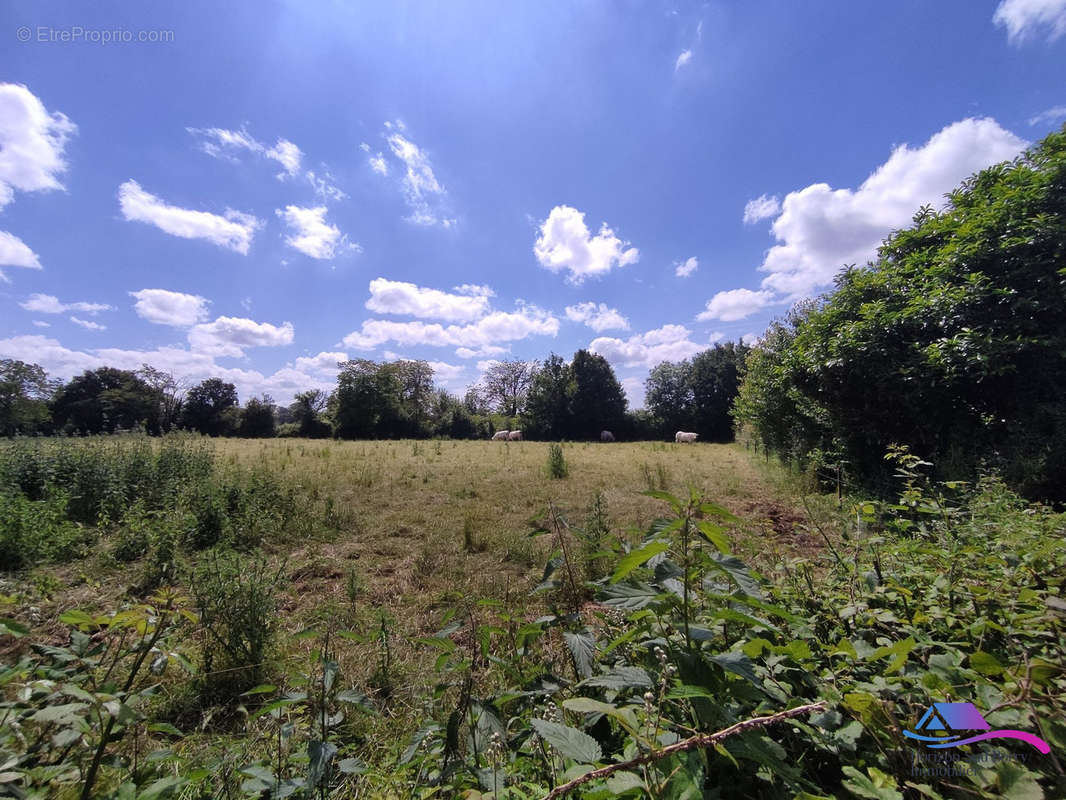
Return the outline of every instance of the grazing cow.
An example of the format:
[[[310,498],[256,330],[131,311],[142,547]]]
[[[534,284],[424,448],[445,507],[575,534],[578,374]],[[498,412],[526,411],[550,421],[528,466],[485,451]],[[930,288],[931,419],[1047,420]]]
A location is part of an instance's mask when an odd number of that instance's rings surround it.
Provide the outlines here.
[[[495,433],[492,438],[493,441],[507,441],[509,437],[509,431],[505,430],[502,430]]]
[[[615,438],[612,432],[608,430],[602,430],[600,436],[600,442],[614,442]]]
[[[698,433],[678,431],[675,435],[675,443],[694,443],[698,438]]]
[[[508,439],[511,441],[522,441],[522,430],[515,430],[508,433]]]

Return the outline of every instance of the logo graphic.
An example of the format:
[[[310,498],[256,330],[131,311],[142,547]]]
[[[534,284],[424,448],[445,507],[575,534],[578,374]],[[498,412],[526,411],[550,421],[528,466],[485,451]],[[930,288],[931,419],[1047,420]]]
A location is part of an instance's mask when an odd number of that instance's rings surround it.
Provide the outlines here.
[[[921,733],[906,730],[902,731],[906,737],[920,741],[930,748],[937,749],[955,747],[995,738],[1012,738],[1021,740],[1029,744],[1045,755],[1050,752],[1050,746],[1044,740],[1028,732],[1010,729],[992,730],[989,724],[975,706],[968,702],[937,702],[929,707],[916,726]],[[977,735],[964,738],[955,731],[985,731]],[[944,732],[939,735],[923,735],[929,732]]]

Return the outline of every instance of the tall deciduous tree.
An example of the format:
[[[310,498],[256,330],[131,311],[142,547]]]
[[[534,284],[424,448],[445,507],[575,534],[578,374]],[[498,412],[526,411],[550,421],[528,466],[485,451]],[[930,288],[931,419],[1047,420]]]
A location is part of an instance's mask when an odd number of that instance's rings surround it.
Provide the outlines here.
[[[343,362],[338,378],[338,387],[331,399],[331,414],[334,426],[334,435],[343,438],[370,438],[402,436],[407,428],[402,399],[402,386],[394,371],[373,361],[360,359]]]
[[[159,432],[159,394],[133,372],[106,367],[84,372],[58,390],[52,404],[52,415],[56,426],[66,430],[87,433],[111,432],[121,429],[131,429],[143,424],[149,431]]]
[[[535,372],[527,397],[523,425],[529,438],[546,439],[564,439],[570,434],[570,401],[572,393],[570,365],[559,355],[552,353],[539,369]]]
[[[276,426],[276,421],[273,402],[268,395],[264,395],[262,399],[254,398],[249,399],[241,411],[238,432],[239,436],[249,438],[267,438],[275,436]]]
[[[293,403],[289,406],[289,410],[297,425],[300,436],[315,438],[329,435],[330,431],[329,426],[321,419],[321,415],[328,405],[329,397],[323,390],[313,389],[296,394]]]
[[[620,429],[624,423],[627,402],[625,394],[610,365],[604,357],[582,349],[576,352],[570,365],[570,396],[569,437],[577,440],[598,439],[602,429]]]
[[[186,396],[181,417],[183,427],[212,436],[230,435],[236,423],[236,411],[238,403],[238,395],[234,385],[214,376],[191,388]]]
[[[42,431],[51,419],[48,402],[55,388],[43,368],[38,365],[11,359],[2,359],[0,363],[0,435],[11,436],[17,433],[30,434]]]
[[[170,373],[145,363],[135,374],[156,392],[159,408],[159,426],[161,431],[168,432],[178,425],[186,385],[177,379]]]
[[[703,440],[724,442],[733,440],[733,424],[731,410],[739,389],[739,376],[750,348],[740,343],[728,343],[716,345],[683,362],[663,362],[652,369],[646,381],[646,405],[655,420],[660,435],[669,435],[678,430],[697,432]]]
[[[523,410],[527,393],[537,366],[537,361],[528,361],[512,360],[492,363],[486,370],[481,382],[481,392],[488,403],[500,413],[510,417],[517,417]]]

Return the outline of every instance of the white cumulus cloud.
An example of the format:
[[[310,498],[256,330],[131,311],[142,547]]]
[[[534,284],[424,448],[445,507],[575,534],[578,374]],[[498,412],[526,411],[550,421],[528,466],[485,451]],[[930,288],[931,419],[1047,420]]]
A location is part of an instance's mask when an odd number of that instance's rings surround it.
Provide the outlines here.
[[[137,315],[149,322],[177,327],[190,327],[206,319],[208,315],[207,306],[209,301],[205,297],[161,289],[143,289],[136,292],[128,292],[135,300],[134,309]]]
[[[534,335],[557,335],[559,321],[550,313],[533,306],[523,306],[513,312],[495,311],[468,325],[445,325],[416,321],[400,322],[373,319],[364,321],[359,331],[354,331],[343,339],[343,344],[354,349],[371,350],[389,342],[405,345],[449,346],[471,350],[493,345],[499,342],[515,341]]]
[[[228,208],[223,216],[207,212],[181,208],[167,203],[160,198],[146,191],[135,180],[128,180],[119,187],[118,197],[122,214],[126,220],[142,222],[153,225],[169,234],[186,239],[204,239],[216,245],[246,255],[249,250],[253,236],[263,223],[255,217]]]
[[[539,234],[534,246],[534,252],[540,265],[553,272],[568,271],[567,281],[579,285],[586,277],[606,274],[615,266],[621,267],[637,262],[640,252],[616,236],[613,230],[603,223],[598,234],[592,236],[585,222],[583,213],[572,207],[563,205],[554,207],[540,227]]]
[[[745,206],[743,216],[743,222],[746,224],[753,224],[764,219],[776,216],[780,213],[781,209],[780,202],[776,195],[771,197],[764,194],[759,197],[748,202]]]
[[[706,305],[706,309],[697,316],[699,321],[717,320],[728,322],[743,319],[764,308],[777,302],[773,292],[764,290],[757,291],[742,288],[733,290],[718,292]]]
[[[296,358],[293,365],[295,369],[307,373],[319,373],[334,376],[339,372],[339,363],[347,361],[348,357],[347,353],[338,351],[323,351],[312,357],[300,357]]]
[[[585,302],[565,307],[566,317],[572,321],[583,323],[597,332],[612,329],[629,330],[629,322],[618,310],[610,308],[604,303]]]
[[[589,346],[590,350],[603,356],[613,364],[629,367],[642,366],[650,368],[664,361],[676,361],[686,359],[706,349],[708,345],[697,343],[691,340],[691,331],[682,325],[667,324],[660,328],[630,337],[625,340],[608,337],[600,337],[593,340]]]
[[[677,262],[675,265],[675,275],[678,277],[690,277],[698,268],[698,259],[695,257],[691,257],[682,262]]]
[[[73,311],[94,315],[99,312],[113,310],[112,306],[106,304],[83,302],[64,303],[54,296],[34,292],[27,300],[18,304],[25,310],[39,313],[58,314]]]
[[[468,322],[484,315],[490,310],[489,299],[494,293],[486,287],[466,285],[455,288],[460,294],[453,294],[435,289],[421,287],[411,283],[387,280],[379,277],[369,283],[370,296],[365,305],[367,309],[379,313],[405,315],[428,319],[438,319],[450,322]]]
[[[277,208],[276,215],[284,221],[293,233],[285,238],[286,244],[312,258],[323,260],[331,259],[349,250],[360,250],[359,245],[349,242],[347,235],[342,234],[337,226],[327,223],[325,219],[327,208],[323,206],[307,208],[290,205],[283,210]]]
[[[259,323],[249,319],[220,316],[212,322],[195,325],[188,333],[188,341],[193,351],[216,356],[240,357],[244,355],[244,349],[251,347],[267,347],[287,345],[292,343],[294,336],[294,328],[290,322],[284,322],[280,327],[267,323]]]
[[[1027,143],[989,118],[967,119],[947,126],[918,148],[902,145],[856,189],[834,189],[822,182],[788,194],[771,229],[779,243],[769,250],[760,269],[769,273],[762,286],[794,299],[809,295],[817,288],[827,286],[843,265],[853,263],[861,264],[873,258],[881,241],[891,231],[908,225],[918,208],[925,204],[942,205],[944,195],[956,187],[963,179],[989,165],[1015,157]]]
[[[1019,44],[1044,30],[1049,41],[1054,41],[1066,34],[1066,0],[1002,0],[994,12],[993,22],[1006,29],[1009,41],[1013,44]]]
[[[689,49],[684,49],[677,57],[675,63],[675,72],[676,72],[689,63],[692,59],[694,53]]]
[[[473,358],[482,358],[504,354],[509,352],[509,348],[495,345],[482,345],[475,349],[464,347],[460,347],[456,349],[455,353],[458,357],[466,359]]]
[[[919,147],[902,144],[855,189],[834,189],[825,183],[816,183],[787,194],[770,229],[777,243],[768,250],[759,269],[767,274],[758,291],[739,289],[716,293],[699,319],[738,320],[770,304],[791,302],[809,296],[829,286],[841,268],[849,264],[864,264],[874,258],[881,242],[890,232],[907,226],[922,205],[943,206],[943,197],[969,176],[993,164],[1013,158],[1026,147],[1026,142],[990,118],[969,118],[946,126]]]
[[[78,127],[60,112],[49,112],[40,100],[24,84],[0,83],[0,209],[11,202],[16,190],[26,192],[64,189],[58,177],[68,169],[63,153],[67,140]]]

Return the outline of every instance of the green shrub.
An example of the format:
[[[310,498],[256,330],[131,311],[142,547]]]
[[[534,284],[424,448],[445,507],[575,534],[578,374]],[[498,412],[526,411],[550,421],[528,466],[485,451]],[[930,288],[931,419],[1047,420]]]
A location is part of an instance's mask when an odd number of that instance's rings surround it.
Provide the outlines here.
[[[42,562],[68,560],[82,553],[92,536],[82,527],[66,519],[67,496],[59,492],[40,500],[30,500],[19,494],[0,490],[0,570],[7,571],[20,569]]]
[[[209,552],[191,577],[192,591],[200,614],[199,635],[202,665],[201,692],[211,702],[228,703],[236,700],[241,693],[261,682],[268,659],[271,655],[277,621],[277,590],[282,568],[272,569],[261,556],[245,557],[235,553]]]
[[[567,477],[569,473],[567,464],[563,453],[562,446],[558,443],[551,443],[549,446],[548,463],[547,467],[549,477],[556,479],[562,479]]]

